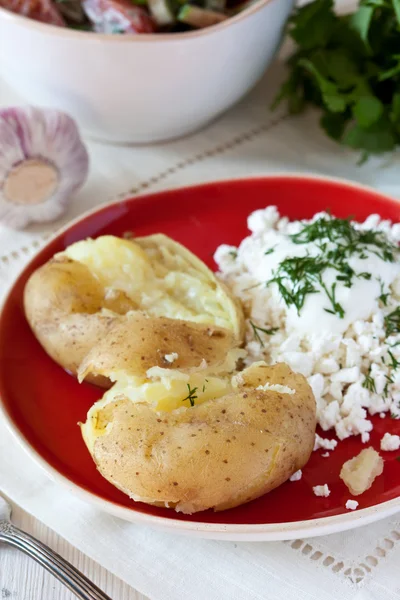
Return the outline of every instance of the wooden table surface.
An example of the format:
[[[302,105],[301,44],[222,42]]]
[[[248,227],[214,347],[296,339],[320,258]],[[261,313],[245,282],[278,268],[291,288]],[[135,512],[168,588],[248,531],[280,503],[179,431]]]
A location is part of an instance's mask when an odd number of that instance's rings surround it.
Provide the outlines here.
[[[66,588],[62,584],[35,562],[18,550],[0,543],[0,600],[75,600],[75,595]],[[94,582],[109,595],[112,600],[147,600],[147,598],[130,587],[76,549],[63,539],[34,518],[14,505],[12,519],[14,524],[42,541],[65,558]]]

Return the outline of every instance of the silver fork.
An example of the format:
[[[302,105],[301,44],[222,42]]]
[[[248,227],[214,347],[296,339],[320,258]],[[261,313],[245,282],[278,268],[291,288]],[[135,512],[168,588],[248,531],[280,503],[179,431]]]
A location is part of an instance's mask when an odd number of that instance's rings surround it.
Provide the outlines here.
[[[0,495],[0,542],[4,542],[21,550],[40,564],[57,578],[81,600],[110,600],[112,599],[101,590],[71,564],[43,543],[13,525],[11,521],[11,508],[7,501]]]

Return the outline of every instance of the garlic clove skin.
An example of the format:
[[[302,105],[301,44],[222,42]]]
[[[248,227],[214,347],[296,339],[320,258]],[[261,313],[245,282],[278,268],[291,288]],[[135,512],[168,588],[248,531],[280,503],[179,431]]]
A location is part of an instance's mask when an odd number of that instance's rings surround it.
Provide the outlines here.
[[[81,140],[76,124],[67,114],[54,110],[40,109],[33,107],[21,108],[17,107],[0,110],[0,221],[10,227],[21,229],[32,223],[45,222],[54,220],[63,214],[72,196],[82,185],[88,176],[89,158],[86,149]]]

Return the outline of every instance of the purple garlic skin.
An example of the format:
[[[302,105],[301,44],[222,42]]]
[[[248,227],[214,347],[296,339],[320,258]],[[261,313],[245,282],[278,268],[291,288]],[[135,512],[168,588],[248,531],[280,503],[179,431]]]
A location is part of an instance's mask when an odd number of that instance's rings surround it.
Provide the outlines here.
[[[81,140],[76,124],[67,114],[51,109],[41,109],[34,107],[15,107],[0,110],[0,222],[15,229],[21,229],[32,223],[53,221],[64,213],[72,196],[83,184],[87,177],[89,166],[89,159],[87,151]]]

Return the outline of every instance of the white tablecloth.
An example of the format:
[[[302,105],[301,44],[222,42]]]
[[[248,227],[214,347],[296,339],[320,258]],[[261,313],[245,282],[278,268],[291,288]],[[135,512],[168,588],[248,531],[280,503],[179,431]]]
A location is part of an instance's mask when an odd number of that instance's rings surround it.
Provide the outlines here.
[[[34,464],[0,422],[0,490],[102,565],[154,600],[274,600],[281,597],[287,600],[390,600],[400,598],[400,579],[397,571],[400,560],[400,515],[354,531],[315,539],[253,544],[193,540],[126,523],[97,511],[54,483]],[[44,227],[38,226],[17,233],[0,226],[0,289],[2,294],[28,258],[54,229],[89,208],[108,201],[118,195],[133,194],[218,179],[283,171],[310,172],[338,176],[371,185],[386,193],[399,197],[398,157],[371,160],[361,168],[357,166],[357,156],[326,139],[318,127],[316,115],[312,112],[297,118],[285,118],[283,110],[270,114],[268,107],[282,77],[282,65],[276,63],[255,90],[232,110],[208,128],[191,137],[165,144],[139,148],[106,146],[88,141],[91,160],[91,174],[87,184],[77,196],[64,219]],[[0,84],[0,104],[11,104],[13,95]]]

